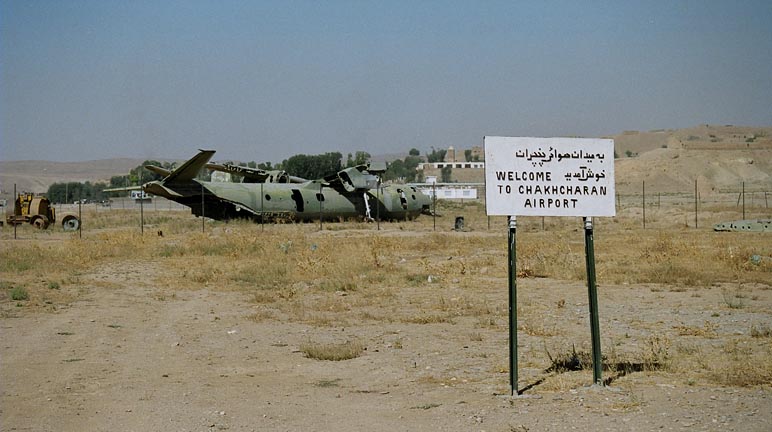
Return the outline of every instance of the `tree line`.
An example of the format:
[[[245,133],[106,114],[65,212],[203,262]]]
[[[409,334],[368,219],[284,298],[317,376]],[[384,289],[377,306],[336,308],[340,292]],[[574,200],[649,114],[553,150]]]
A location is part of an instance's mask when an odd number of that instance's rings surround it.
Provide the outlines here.
[[[107,194],[102,191],[109,186],[103,182],[92,183],[87,181],[83,183],[79,182],[55,183],[49,186],[46,196],[52,203],[73,203],[81,200],[85,200],[89,202],[98,201],[102,201],[108,199]]]

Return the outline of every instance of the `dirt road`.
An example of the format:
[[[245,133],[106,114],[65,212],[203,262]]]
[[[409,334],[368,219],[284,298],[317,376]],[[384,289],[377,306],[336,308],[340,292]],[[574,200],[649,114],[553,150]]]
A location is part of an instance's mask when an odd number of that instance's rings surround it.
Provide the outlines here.
[[[77,300],[52,312],[29,312],[6,303],[1,335],[2,431],[121,431],[400,430],[521,431],[532,430],[711,430],[772,431],[772,392],[768,386],[736,387],[719,385],[672,371],[637,371],[613,380],[608,387],[590,386],[591,371],[548,373],[545,347],[574,343],[578,350],[588,347],[586,288],[581,284],[542,279],[523,279],[519,285],[523,315],[520,334],[520,389],[548,377],[516,398],[509,396],[506,323],[485,326],[465,315],[449,322],[417,323],[349,320],[347,326],[315,326],[284,319],[253,319],[257,311],[268,306],[252,303],[247,293],[167,288],[156,283],[164,268],[149,262],[115,262],[82,276]],[[743,343],[769,344],[769,338],[746,338],[751,324],[770,321],[772,290],[758,288],[751,306],[738,310],[721,309],[721,287],[702,290],[699,297],[688,291],[664,291],[647,287],[615,286],[600,288],[601,328],[605,350],[626,350],[653,333],[676,335],[690,328],[714,332],[706,338],[691,334],[692,345],[724,343],[735,337]],[[367,347],[360,357],[343,361],[321,361],[305,357],[298,347],[310,339],[335,342],[357,339]],[[439,284],[400,289],[397,301],[419,303],[442,294],[451,303],[458,293]],[[505,281],[492,281],[473,294],[502,307],[506,305]],[[339,299],[354,304],[362,293],[352,292]]]

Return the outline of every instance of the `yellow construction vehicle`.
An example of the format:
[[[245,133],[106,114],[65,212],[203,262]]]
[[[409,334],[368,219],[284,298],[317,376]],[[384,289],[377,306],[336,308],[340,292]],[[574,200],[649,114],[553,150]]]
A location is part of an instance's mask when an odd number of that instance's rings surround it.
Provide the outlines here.
[[[7,216],[6,221],[9,225],[18,225],[28,223],[39,229],[46,229],[56,221],[56,213],[54,208],[46,197],[37,197],[29,193],[19,193],[15,201],[13,214]],[[62,223],[64,230],[77,230],[80,224],[78,217],[73,215],[66,215]]]

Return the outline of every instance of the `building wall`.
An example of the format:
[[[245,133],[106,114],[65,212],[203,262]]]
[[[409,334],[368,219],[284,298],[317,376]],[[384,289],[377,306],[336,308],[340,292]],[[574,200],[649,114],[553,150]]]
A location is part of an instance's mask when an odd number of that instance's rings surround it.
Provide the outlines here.
[[[447,150],[445,155],[444,162],[434,163],[425,163],[419,164],[417,170],[423,173],[423,178],[427,178],[432,176],[436,176],[438,182],[442,180],[441,168],[450,164],[452,165],[451,176],[451,182],[468,183],[481,183],[485,181],[484,164],[484,152],[482,146],[475,146],[471,147],[471,160],[477,158],[479,162],[466,161],[465,152],[462,148],[457,150],[451,145]]]
[[[485,175],[484,168],[458,168],[454,167],[459,163],[455,163],[451,171],[451,182],[468,183],[481,183],[485,181]],[[423,174],[424,172],[424,178],[431,176],[436,176],[438,182],[442,180],[441,168],[436,168],[436,165],[428,164],[424,164]]]
[[[480,146],[474,146],[471,148],[471,152],[472,160],[475,160],[484,161],[484,151],[482,147]]]
[[[431,198],[436,190],[437,195],[437,199],[478,199],[478,189],[475,187],[467,186],[463,187],[445,186],[436,187],[424,186],[419,186],[417,189]]]
[[[450,146],[447,150],[444,158],[444,162],[456,162],[457,160],[456,154],[455,150],[453,146]],[[460,154],[463,155],[463,152]]]

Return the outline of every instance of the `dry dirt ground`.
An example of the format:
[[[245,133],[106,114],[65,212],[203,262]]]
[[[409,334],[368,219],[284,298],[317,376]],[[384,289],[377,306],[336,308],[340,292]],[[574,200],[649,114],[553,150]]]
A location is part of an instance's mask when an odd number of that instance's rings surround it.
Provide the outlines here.
[[[256,303],[249,292],[165,286],[163,261],[124,259],[106,262],[80,276],[78,287],[63,286],[73,300],[50,308],[28,309],[3,299],[0,338],[0,429],[4,431],[270,431],[453,430],[463,431],[662,430],[772,431],[772,390],[770,383],[748,386],[721,385],[697,372],[684,374],[680,369],[603,371],[609,386],[592,386],[592,371],[551,372],[547,351],[554,357],[571,349],[589,351],[588,288],[580,281],[563,281],[546,278],[518,279],[519,337],[519,396],[510,396],[508,378],[507,279],[480,269],[471,288],[452,279],[395,287],[390,301],[374,305],[365,301],[366,290],[332,293],[323,301],[345,305],[331,322],[317,323],[268,312],[274,303]],[[763,283],[745,287],[744,307],[729,307],[724,286],[717,284],[697,290],[648,285],[601,285],[599,289],[600,319],[604,355],[610,358],[653,359],[664,350],[713,352],[710,346],[742,357],[745,344],[757,345],[752,350],[769,350],[771,337],[749,337],[749,328],[772,324],[772,289]],[[484,320],[463,312],[453,319],[399,320],[361,319],[397,313],[396,309],[431,304],[453,310],[476,300],[494,311]],[[340,342],[358,340],[366,349],[359,358],[327,362],[306,357],[300,347],[309,341]],[[341,241],[358,241],[355,235],[341,237]],[[706,371],[714,359],[702,358]],[[463,233],[471,237],[488,233]]]

